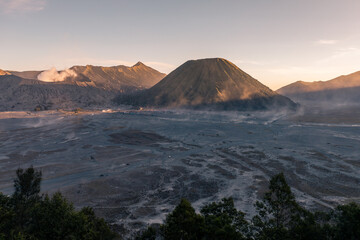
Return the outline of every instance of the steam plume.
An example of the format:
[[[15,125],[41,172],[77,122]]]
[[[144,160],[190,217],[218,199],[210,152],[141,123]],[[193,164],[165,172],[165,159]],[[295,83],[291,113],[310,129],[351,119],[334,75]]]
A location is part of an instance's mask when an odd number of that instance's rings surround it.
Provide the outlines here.
[[[37,76],[38,80],[46,82],[60,82],[65,80],[66,78],[71,77],[76,77],[77,75],[73,70],[69,69],[64,70],[60,72],[57,71],[55,67],[54,67],[49,70],[47,70],[41,73]]]

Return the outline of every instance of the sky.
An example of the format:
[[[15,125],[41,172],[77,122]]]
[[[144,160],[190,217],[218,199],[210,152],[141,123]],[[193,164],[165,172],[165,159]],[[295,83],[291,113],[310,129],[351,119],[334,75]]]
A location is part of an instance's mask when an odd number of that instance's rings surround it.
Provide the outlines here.
[[[186,61],[192,59],[220,57],[227,59],[249,74],[274,90],[298,80],[307,81],[327,80],[360,70],[360,0],[354,0],[129,0],[0,0],[0,69],[11,70],[42,70],[51,68],[64,69],[72,66],[89,64],[106,66],[123,65],[131,66],[139,61],[167,74]]]

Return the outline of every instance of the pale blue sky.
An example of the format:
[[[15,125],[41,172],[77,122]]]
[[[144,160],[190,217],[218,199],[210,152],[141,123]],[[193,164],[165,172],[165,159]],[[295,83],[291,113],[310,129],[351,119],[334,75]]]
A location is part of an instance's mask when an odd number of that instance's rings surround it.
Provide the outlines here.
[[[330,79],[342,74],[347,74],[360,70],[360,1],[356,0],[178,0],[8,0],[0,0],[0,69],[21,70],[47,69],[54,66],[59,69],[86,64],[110,66],[122,64],[129,65],[141,61],[163,72],[168,73],[187,60],[212,57],[223,57],[233,62],[242,69],[273,89],[277,88],[297,80],[309,81]]]

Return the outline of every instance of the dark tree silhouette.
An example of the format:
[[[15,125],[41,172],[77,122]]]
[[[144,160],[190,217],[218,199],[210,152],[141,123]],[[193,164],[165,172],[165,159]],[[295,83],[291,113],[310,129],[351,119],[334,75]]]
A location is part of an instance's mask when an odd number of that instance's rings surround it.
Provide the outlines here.
[[[193,240],[202,239],[204,234],[204,219],[200,215],[196,213],[194,209],[188,201],[184,199],[182,199],[178,206],[174,209],[174,211],[167,216],[165,221],[161,228],[162,234],[165,240]]]
[[[39,198],[41,179],[42,181],[42,175],[41,171],[36,171],[31,165],[31,167],[27,169],[24,171],[23,169],[19,168],[16,172],[17,177],[14,181],[14,186],[15,190],[14,195],[15,198],[20,198],[24,200],[29,200],[32,198]]]
[[[111,231],[109,227],[103,219],[96,217],[92,209],[86,207],[77,212],[71,203],[66,200],[60,193],[56,193],[51,197],[47,195],[40,195],[41,176],[41,172],[36,170],[32,167],[25,170],[19,168],[16,172],[17,177],[14,181],[15,193],[11,196],[6,196],[0,193],[0,240],[7,239],[32,239],[36,240],[55,239],[70,239],[109,240],[118,237],[115,233]]]
[[[284,239],[292,239],[292,237],[289,230],[296,226],[297,222],[301,217],[303,210],[297,203],[293,194],[288,184],[287,185],[283,172],[271,178],[268,192],[266,192],[262,201],[257,201],[255,205],[258,213],[253,219],[253,223],[257,231],[256,235],[258,239],[275,239],[279,240]]]
[[[204,217],[205,221],[205,233],[206,239],[245,239],[245,237],[248,233],[248,223],[244,218],[245,214],[235,208],[233,198],[225,198],[218,202],[214,202],[209,204],[205,206],[201,209],[201,213]]]

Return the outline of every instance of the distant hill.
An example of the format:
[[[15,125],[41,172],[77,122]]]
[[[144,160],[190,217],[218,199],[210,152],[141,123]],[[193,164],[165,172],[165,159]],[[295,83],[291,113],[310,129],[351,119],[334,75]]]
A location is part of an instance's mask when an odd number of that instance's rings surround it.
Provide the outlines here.
[[[74,66],[69,69],[72,70],[77,74],[77,78],[72,78],[66,79],[67,83],[73,83],[77,85],[77,82],[88,82],[88,85],[107,90],[126,92],[130,90],[137,90],[149,88],[157,83],[166,76],[166,75],[140,62],[131,67],[121,65],[110,67],[94,66],[90,65],[82,66]],[[26,71],[22,72],[14,71],[9,71],[14,75],[28,79],[38,79],[38,75],[45,71]]]
[[[131,67],[122,66],[108,67],[93,66],[89,65],[85,66],[75,66],[67,70],[50,72],[49,74],[57,74],[62,77],[61,81],[51,82],[38,80],[39,74],[46,74],[42,77],[45,78],[48,71],[27,71],[23,72],[13,71],[0,71],[0,111],[9,110],[32,110],[39,105],[41,109],[70,108],[100,106],[108,106],[113,104],[112,99],[120,93],[127,93],[148,88],[152,86],[163,78],[165,74],[159,72],[140,62]]]
[[[188,61],[173,71],[153,87],[140,93],[129,96],[120,96],[117,102],[143,106],[168,107],[192,107],[196,108],[209,107],[219,109],[248,110],[265,109],[272,107],[295,107],[296,105],[289,99],[276,93],[240,69],[232,63],[222,58],[214,58],[212,59],[205,59]]]
[[[123,66],[105,67],[86,65],[88,66],[75,66],[70,69],[75,71],[78,74],[85,76],[95,83],[95,87],[103,88],[109,90],[113,90],[120,91],[124,89],[134,88],[135,89],[145,89],[153,86],[166,76],[165,74],[161,73],[156,70],[152,68],[147,66],[140,62],[131,67]]]
[[[29,79],[33,79],[37,80],[37,76],[43,71],[9,71],[11,74],[22,78]]]
[[[14,75],[5,75],[0,77],[0,111],[19,110],[33,110],[37,107],[42,110],[59,108],[72,109],[83,107],[106,106],[111,104],[113,99],[117,93],[100,89],[93,87],[82,87],[77,85],[60,83],[50,83],[37,80],[28,79],[24,79]]]
[[[11,73],[8,72],[0,69],[0,76],[6,75],[10,75]]]
[[[329,105],[329,107],[349,105],[360,105],[360,71],[347,75],[343,75],[331,80],[327,81],[307,82],[299,81],[278,89],[277,92],[290,98],[295,101],[305,105]]]

